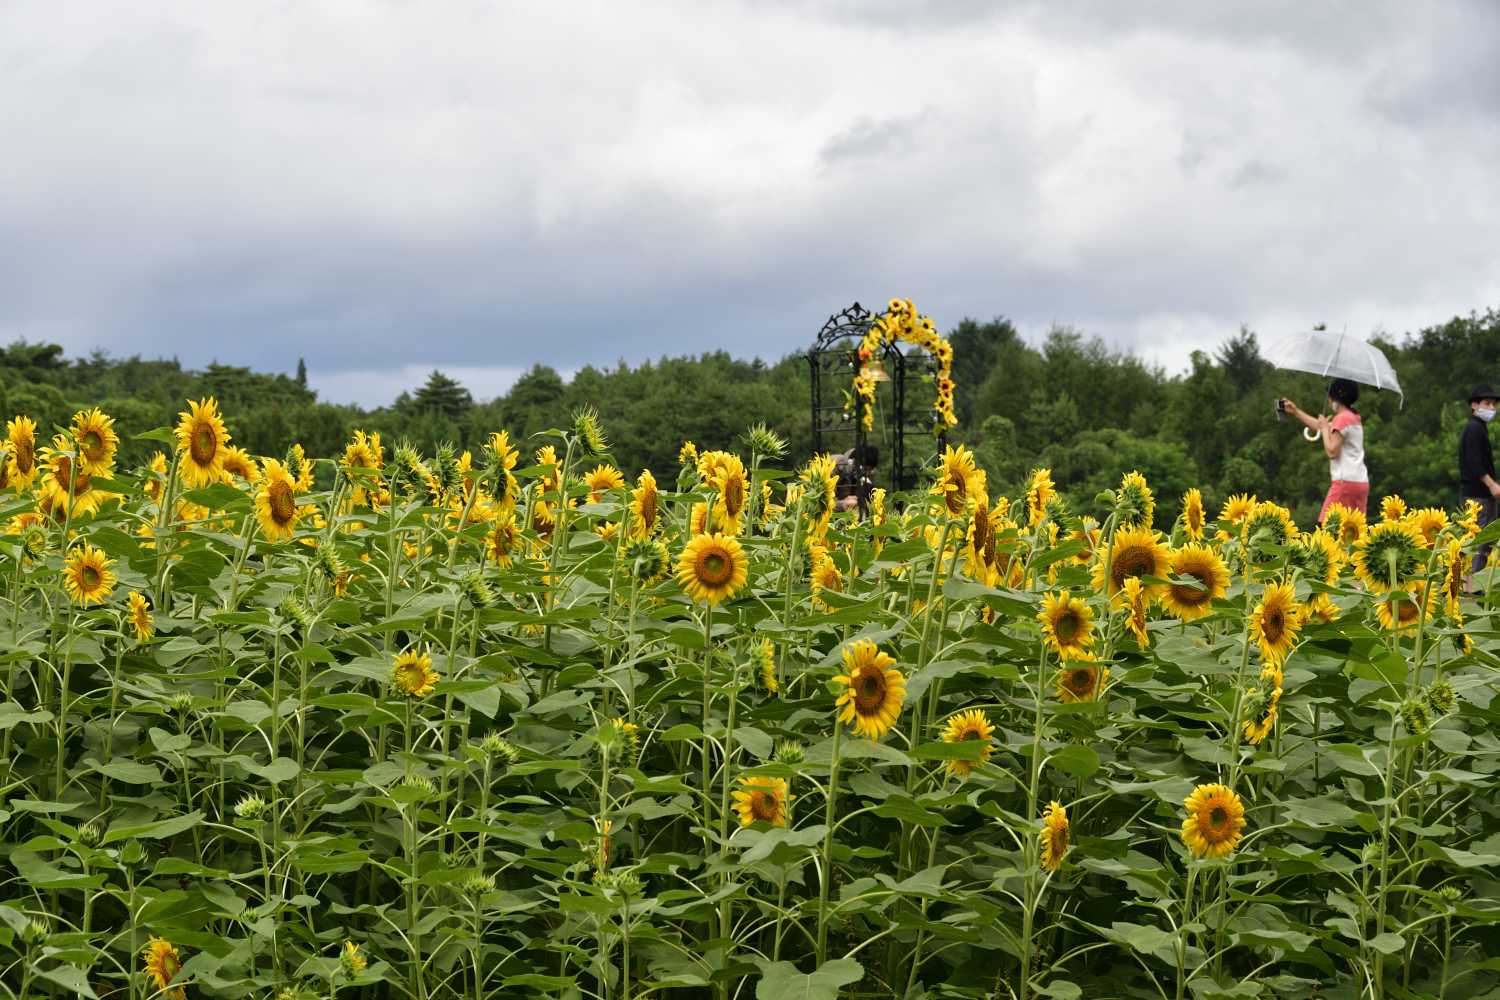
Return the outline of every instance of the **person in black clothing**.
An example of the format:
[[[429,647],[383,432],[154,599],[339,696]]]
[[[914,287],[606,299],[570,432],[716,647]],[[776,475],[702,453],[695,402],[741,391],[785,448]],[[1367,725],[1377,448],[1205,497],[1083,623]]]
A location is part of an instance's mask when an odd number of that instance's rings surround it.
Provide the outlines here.
[[[1461,505],[1471,499],[1480,503],[1479,522],[1482,528],[1496,518],[1496,498],[1500,496],[1500,482],[1497,482],[1491,445],[1488,435],[1488,425],[1495,415],[1500,393],[1488,385],[1479,385],[1470,395],[1471,416],[1461,431],[1458,453],[1461,485]],[[1473,577],[1488,563],[1491,545],[1483,545],[1475,554],[1467,587],[1471,593],[1475,593]]]
[[[835,456],[838,481],[836,493],[838,510],[858,509],[861,517],[867,516],[869,499],[873,484],[873,478],[878,461],[878,449],[867,443],[860,443],[844,453]]]

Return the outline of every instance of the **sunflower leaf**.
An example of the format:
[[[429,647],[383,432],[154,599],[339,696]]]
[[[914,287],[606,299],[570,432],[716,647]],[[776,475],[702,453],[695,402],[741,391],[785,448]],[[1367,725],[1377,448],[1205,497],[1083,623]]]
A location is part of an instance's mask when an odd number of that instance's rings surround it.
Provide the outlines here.
[[[801,973],[791,962],[760,963],[763,975],[756,988],[756,1000],[837,1000],[841,988],[858,982],[864,978],[863,966],[856,960],[846,958],[825,962],[810,974]]]

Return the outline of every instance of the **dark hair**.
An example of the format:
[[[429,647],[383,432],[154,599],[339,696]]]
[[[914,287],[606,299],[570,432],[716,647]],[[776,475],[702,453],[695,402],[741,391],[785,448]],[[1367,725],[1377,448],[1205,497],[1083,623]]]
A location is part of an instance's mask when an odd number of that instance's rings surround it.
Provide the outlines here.
[[[866,443],[862,443],[853,447],[851,458],[859,465],[865,467],[873,467],[878,465],[878,449],[873,445]]]
[[[1356,383],[1347,379],[1338,378],[1331,381],[1328,390],[1328,397],[1333,400],[1353,410],[1359,395],[1359,389]]]

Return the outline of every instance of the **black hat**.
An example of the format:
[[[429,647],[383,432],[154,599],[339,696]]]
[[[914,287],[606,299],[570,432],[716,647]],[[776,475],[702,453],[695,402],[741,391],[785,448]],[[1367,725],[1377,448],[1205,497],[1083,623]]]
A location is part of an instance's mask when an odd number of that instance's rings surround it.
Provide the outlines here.
[[[1473,389],[1469,398],[1469,402],[1472,402],[1483,399],[1495,399],[1500,400],[1500,393],[1488,384],[1481,384]]]

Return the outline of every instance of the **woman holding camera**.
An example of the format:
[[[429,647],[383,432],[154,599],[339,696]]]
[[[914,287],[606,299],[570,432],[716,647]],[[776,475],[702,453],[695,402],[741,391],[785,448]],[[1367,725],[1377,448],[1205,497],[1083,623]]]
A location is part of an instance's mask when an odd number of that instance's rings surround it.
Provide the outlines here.
[[[1318,517],[1319,524],[1323,522],[1330,505],[1337,503],[1366,514],[1369,490],[1368,475],[1364,460],[1364,445],[1362,420],[1354,405],[1358,398],[1358,384],[1346,379],[1334,379],[1329,385],[1327,402],[1332,415],[1312,416],[1299,408],[1294,402],[1286,398],[1278,400],[1278,408],[1294,417],[1311,430],[1316,431],[1329,460],[1331,483]]]

